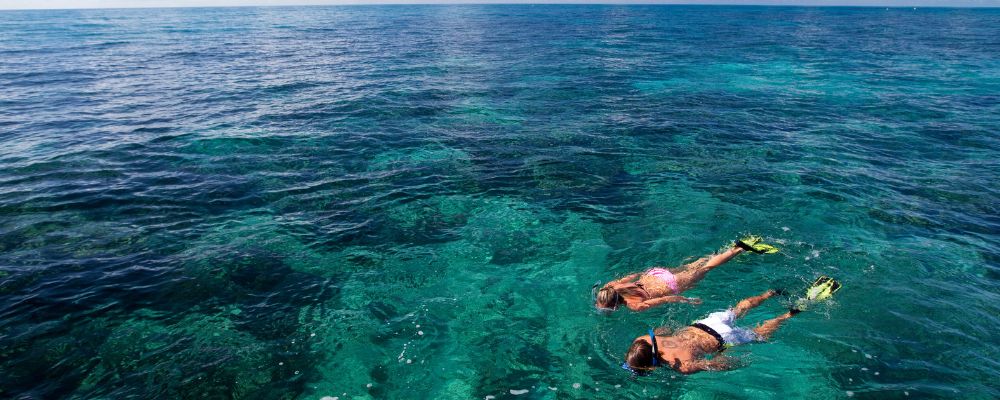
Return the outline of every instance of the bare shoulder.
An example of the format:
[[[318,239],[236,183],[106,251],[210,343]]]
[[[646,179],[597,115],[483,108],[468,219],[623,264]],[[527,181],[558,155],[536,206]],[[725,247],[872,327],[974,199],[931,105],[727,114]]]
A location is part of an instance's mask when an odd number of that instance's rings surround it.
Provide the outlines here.
[[[661,357],[671,368],[679,372],[684,373],[692,367],[695,360],[694,354],[688,349],[678,345],[678,343],[674,341],[665,341],[660,349]]]

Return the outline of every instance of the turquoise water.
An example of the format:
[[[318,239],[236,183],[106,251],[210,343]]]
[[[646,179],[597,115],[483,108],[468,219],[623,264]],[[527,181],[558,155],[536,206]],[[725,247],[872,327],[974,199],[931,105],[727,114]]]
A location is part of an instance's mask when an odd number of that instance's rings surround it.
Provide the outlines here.
[[[775,398],[998,398],[1000,316],[1000,195],[1000,11],[996,10],[596,6],[373,6],[343,7],[0,12],[0,373],[0,398],[460,399]],[[800,290],[821,273],[845,282],[835,301],[790,320],[771,342],[732,349],[745,368],[683,377],[666,371],[634,380],[617,366],[632,338],[659,324],[677,326],[773,286]],[[597,315],[591,308],[590,285],[654,265],[674,266],[711,252],[745,232],[761,233],[784,248],[778,256],[744,256],[714,271],[688,295],[703,298],[702,306],[672,305],[639,314]],[[785,305],[774,300],[747,316],[750,324],[781,312]]]

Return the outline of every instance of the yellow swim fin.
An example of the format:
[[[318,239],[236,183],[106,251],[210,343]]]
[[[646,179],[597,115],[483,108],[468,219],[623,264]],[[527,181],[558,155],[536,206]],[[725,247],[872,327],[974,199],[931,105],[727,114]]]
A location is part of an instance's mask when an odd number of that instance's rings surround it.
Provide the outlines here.
[[[806,310],[811,304],[829,299],[843,286],[838,281],[826,276],[820,276],[806,291],[805,296],[797,301],[792,309],[796,312]]]
[[[841,284],[837,281],[826,276],[821,276],[807,289],[805,298],[812,301],[820,301],[825,300],[833,296],[841,287]]]
[[[776,253],[780,250],[777,247],[764,243],[762,236],[750,235],[736,241],[734,245],[745,250],[753,252],[757,254],[771,254]]]

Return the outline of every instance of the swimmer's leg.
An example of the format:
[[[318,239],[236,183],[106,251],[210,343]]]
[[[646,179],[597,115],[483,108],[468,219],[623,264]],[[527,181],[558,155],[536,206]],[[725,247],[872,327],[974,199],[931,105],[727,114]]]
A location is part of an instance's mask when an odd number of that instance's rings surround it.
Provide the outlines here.
[[[759,295],[750,297],[742,300],[732,309],[737,317],[741,317],[746,314],[747,311],[758,306],[766,300],[780,293],[779,292],[770,288],[769,290]]]
[[[763,340],[769,340],[770,336],[778,329],[783,322],[789,319],[798,312],[794,310],[791,310],[777,317],[765,321],[752,330]]]
[[[724,252],[700,258],[694,262],[685,265],[682,271],[675,273],[680,291],[688,289],[702,279],[711,270],[727,262],[736,256],[745,251],[745,250],[738,247],[731,247]]]
[[[676,274],[684,271],[696,269],[701,267],[708,262],[710,258],[709,256],[699,258],[692,262],[685,264],[679,268],[675,270],[672,269],[671,271]]]
[[[701,269],[705,269],[706,272],[727,262],[739,254],[745,251],[744,249],[734,246],[721,253],[709,256],[707,261],[701,266]]]

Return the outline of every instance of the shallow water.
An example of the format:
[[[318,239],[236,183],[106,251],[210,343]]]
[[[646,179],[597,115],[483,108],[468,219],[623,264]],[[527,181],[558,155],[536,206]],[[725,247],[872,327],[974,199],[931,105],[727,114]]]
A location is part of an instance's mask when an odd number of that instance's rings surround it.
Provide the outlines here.
[[[1000,324],[1000,195],[1000,10],[596,6],[369,6],[347,7],[0,12],[0,392],[0,397],[27,398],[495,398],[1000,398],[997,328]],[[683,376],[667,372],[633,380],[617,366],[631,339],[657,323],[677,326],[773,286],[798,291],[821,273],[845,283],[835,301],[790,320],[771,342],[732,349],[746,366],[736,371]],[[718,249],[745,231],[763,234],[784,249],[778,256],[744,256],[714,271],[688,295],[704,299],[702,306],[672,305],[641,314],[595,315],[590,306],[591,284],[654,265],[677,265]],[[774,300],[747,316],[750,324],[781,312],[785,304]]]

